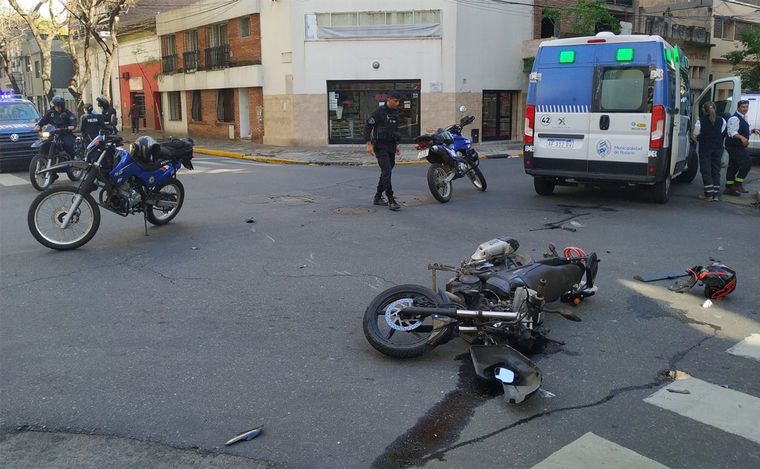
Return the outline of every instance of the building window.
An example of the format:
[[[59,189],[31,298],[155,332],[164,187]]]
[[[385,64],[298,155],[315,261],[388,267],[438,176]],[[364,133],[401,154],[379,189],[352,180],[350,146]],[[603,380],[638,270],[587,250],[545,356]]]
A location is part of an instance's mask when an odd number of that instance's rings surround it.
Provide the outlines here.
[[[441,20],[441,10],[416,10],[412,11],[387,11],[344,12],[322,13],[315,14],[318,26],[329,27],[351,26],[360,25],[388,25],[411,24],[438,24]]]
[[[180,92],[168,92],[169,110],[169,121],[182,121],[181,99]]]
[[[228,43],[227,28],[227,23],[221,23],[212,25],[208,28],[209,34],[209,46],[213,48],[229,44]]]
[[[734,39],[738,41],[742,40],[743,33],[748,33],[753,30],[757,30],[760,31],[760,26],[751,23],[739,22],[735,22],[735,37]]]
[[[35,69],[35,76],[36,78],[40,78],[40,61],[35,61],[34,67]]]
[[[193,90],[192,93],[191,117],[193,121],[199,122],[202,121],[201,104],[201,90]]]
[[[218,91],[217,106],[217,121],[222,122],[234,122],[234,89],[223,89]]]
[[[186,71],[193,71],[198,69],[199,65],[199,54],[198,50],[199,46],[198,37],[198,32],[194,29],[185,32],[186,51],[183,54],[183,58],[184,66]]]
[[[161,36],[162,62],[162,69],[164,73],[172,73],[176,71],[177,67],[177,61],[175,35]]]
[[[249,37],[250,35],[250,16],[247,16],[239,18],[240,37]]]

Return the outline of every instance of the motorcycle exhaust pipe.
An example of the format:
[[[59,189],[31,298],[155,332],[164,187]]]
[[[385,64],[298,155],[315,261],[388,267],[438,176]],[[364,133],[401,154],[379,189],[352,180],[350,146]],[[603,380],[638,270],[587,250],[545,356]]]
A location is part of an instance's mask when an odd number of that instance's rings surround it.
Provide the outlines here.
[[[407,313],[413,315],[440,315],[455,318],[470,318],[497,319],[512,320],[517,319],[519,313],[510,311],[486,311],[464,310],[449,308],[441,308],[419,307],[409,306],[399,312]]]

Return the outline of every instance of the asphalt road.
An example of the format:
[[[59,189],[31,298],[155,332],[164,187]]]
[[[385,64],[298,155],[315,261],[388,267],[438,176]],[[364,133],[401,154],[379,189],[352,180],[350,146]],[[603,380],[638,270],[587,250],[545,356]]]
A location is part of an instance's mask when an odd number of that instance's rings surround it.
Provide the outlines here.
[[[0,462],[4,467],[252,467],[533,467],[589,433],[667,467],[712,468],[760,467],[760,433],[733,431],[643,401],[660,390],[677,385],[661,378],[664,370],[679,370],[750,399],[749,417],[760,411],[760,362],[725,351],[760,330],[760,218],[756,209],[697,201],[698,184],[675,185],[668,205],[652,205],[633,191],[559,188],[553,197],[537,197],[519,159],[482,161],[489,191],[479,194],[466,180],[455,180],[452,202],[442,205],[429,196],[423,166],[396,167],[393,184],[404,207],[397,214],[371,205],[378,168],[277,166],[206,157],[197,159],[199,171],[179,175],[186,188],[185,206],[173,223],[144,232],[142,218],[103,213],[100,230],[89,244],[73,252],[54,252],[36,243],[26,227],[26,212],[37,192],[27,183],[0,185]],[[457,339],[416,360],[398,361],[377,354],[362,336],[361,317],[369,301],[384,288],[403,283],[430,284],[428,262],[459,263],[482,242],[505,234],[519,239],[522,253],[540,257],[548,243],[579,246],[600,255],[599,293],[577,308],[582,323],[549,316],[550,337],[565,343],[534,357],[544,372],[544,388],[557,396],[533,399],[520,406],[506,406],[499,392],[474,380],[465,344]],[[681,295],[666,290],[670,281],[647,283],[632,280],[635,274],[677,270],[705,263],[711,258],[721,259],[739,272],[737,291],[706,309],[700,287]],[[262,424],[266,427],[257,439],[227,447],[222,444],[236,433]],[[710,405],[731,423],[719,406],[734,402],[720,393]],[[571,217],[577,232],[546,227]]]

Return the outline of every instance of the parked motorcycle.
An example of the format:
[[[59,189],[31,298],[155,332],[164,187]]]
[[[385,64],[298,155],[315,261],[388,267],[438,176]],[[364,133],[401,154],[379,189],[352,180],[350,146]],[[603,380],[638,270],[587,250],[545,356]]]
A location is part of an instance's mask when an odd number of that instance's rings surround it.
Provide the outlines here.
[[[184,186],[175,176],[181,165],[192,170],[193,142],[189,139],[172,140],[156,147],[155,151],[148,160],[120,147],[122,140],[121,136],[100,134],[87,146],[87,155],[97,156],[96,161],[70,161],[44,169],[42,173],[66,170],[70,167],[85,172],[79,187],[65,186],[51,188],[38,195],[32,203],[28,212],[28,226],[35,239],[48,248],[60,250],[75,249],[87,243],[97,232],[100,222],[100,207],[122,216],[138,213],[144,213],[146,235],[148,222],[154,225],[163,225],[171,221],[181,209],[184,199]],[[97,203],[90,193],[100,189]]]
[[[466,116],[461,118],[459,124],[454,124],[444,129],[439,129],[435,132],[421,135],[415,139],[416,147],[418,151],[418,159],[427,159],[431,164],[427,173],[428,186],[435,199],[443,203],[448,202],[452,194],[452,180],[467,176],[475,187],[481,192],[486,190],[487,186],[486,180],[479,168],[479,155],[472,147],[471,140],[461,134],[463,128],[474,121],[474,116]]]
[[[542,326],[545,313],[557,313],[568,319],[579,320],[570,310],[561,306],[561,302],[575,304],[596,293],[595,279],[599,261],[595,253],[587,254],[579,248],[566,248],[560,256],[552,244],[544,259],[536,261],[517,253],[519,243],[511,237],[502,237],[481,244],[473,255],[456,267],[435,264],[427,266],[433,273],[433,289],[437,288],[436,271],[451,271],[455,274],[444,287],[436,292],[425,286],[409,284],[392,287],[376,296],[365,311],[363,322],[364,334],[371,345],[383,354],[396,358],[407,358],[419,356],[457,336],[472,344],[470,351],[477,375],[482,378],[502,382],[507,402],[520,403],[539,389],[543,378],[540,369],[526,356],[546,340]]]
[[[39,191],[43,191],[51,185],[58,177],[57,173],[49,171],[42,173],[41,171],[50,168],[66,161],[84,159],[84,143],[80,137],[76,138],[74,146],[74,155],[69,155],[64,149],[60,130],[51,125],[40,132],[40,138],[32,144],[32,148],[38,149],[38,154],[30,161],[29,172],[30,180],[33,187]],[[68,177],[72,182],[80,181],[83,171],[72,166],[65,169]]]

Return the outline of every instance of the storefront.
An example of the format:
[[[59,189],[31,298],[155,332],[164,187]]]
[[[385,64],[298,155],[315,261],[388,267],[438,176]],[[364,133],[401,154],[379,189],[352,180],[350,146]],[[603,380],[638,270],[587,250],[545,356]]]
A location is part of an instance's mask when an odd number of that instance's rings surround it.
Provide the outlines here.
[[[483,141],[504,140],[512,140],[513,111],[517,102],[517,92],[513,91],[497,90],[484,90],[483,93],[482,137]]]
[[[399,126],[402,142],[409,143],[420,134],[420,80],[402,80],[386,81],[365,80],[363,81],[327,81],[328,121],[329,143],[334,144],[363,143],[363,129],[368,118],[385,100],[387,91],[395,89],[400,92],[402,97],[399,107]]]

